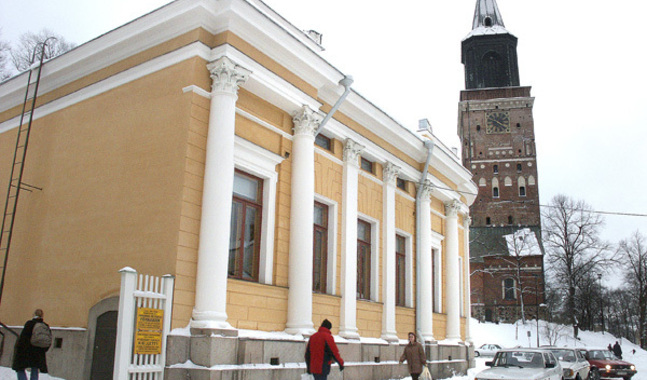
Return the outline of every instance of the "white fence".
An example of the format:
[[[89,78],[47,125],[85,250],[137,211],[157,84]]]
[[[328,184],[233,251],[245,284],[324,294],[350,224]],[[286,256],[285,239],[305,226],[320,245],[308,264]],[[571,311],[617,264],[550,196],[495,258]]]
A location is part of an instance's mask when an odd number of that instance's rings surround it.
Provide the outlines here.
[[[118,380],[163,380],[166,355],[166,339],[170,328],[174,282],[174,276],[168,275],[160,277],[138,274],[134,269],[127,267],[121,270],[121,284],[117,333],[113,379]]]

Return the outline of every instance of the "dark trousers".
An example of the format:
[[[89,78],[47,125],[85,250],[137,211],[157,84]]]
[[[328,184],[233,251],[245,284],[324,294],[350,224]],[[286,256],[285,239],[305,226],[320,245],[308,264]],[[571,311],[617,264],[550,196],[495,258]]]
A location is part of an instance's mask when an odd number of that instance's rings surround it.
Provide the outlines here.
[[[313,374],[315,380],[327,380],[328,375],[326,374]]]
[[[410,375],[411,375],[412,380],[418,380],[420,375],[421,374],[415,374],[411,373]]]

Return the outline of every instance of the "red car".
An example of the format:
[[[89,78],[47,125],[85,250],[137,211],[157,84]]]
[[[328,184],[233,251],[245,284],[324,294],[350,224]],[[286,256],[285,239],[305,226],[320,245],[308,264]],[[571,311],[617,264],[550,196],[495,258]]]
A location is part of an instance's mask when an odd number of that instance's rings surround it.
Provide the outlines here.
[[[589,361],[591,368],[589,379],[594,380],[614,378],[621,378],[628,380],[637,373],[635,365],[617,358],[614,353],[606,349],[587,349],[577,348],[585,357]]]

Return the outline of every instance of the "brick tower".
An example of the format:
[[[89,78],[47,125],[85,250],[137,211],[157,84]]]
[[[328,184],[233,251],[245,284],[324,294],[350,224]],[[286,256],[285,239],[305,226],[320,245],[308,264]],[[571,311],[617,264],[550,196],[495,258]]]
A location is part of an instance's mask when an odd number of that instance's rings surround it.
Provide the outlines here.
[[[472,172],[479,189],[477,198],[471,208],[470,251],[473,316],[489,320],[516,320],[524,309],[525,318],[536,316],[543,297],[543,268],[538,183],[533,114],[534,99],[530,87],[520,86],[517,52],[517,38],[507,31],[495,0],[477,0],[472,30],[462,42],[462,60],[465,70],[465,89],[460,93],[458,133],[461,140],[463,165]],[[522,268],[521,275],[514,275],[517,267]]]

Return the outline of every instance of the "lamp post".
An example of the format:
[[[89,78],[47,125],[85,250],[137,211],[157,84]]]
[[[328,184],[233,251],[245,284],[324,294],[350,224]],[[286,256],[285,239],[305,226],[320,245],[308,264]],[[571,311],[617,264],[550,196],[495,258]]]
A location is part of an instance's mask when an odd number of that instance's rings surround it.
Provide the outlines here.
[[[536,318],[537,324],[537,347],[539,347],[539,317],[540,313],[539,308],[539,299],[538,294],[539,296],[539,290],[538,285],[539,275],[535,275],[536,283],[536,288],[535,286],[536,294],[536,306],[537,320]]]
[[[601,283],[602,273],[598,273],[597,276],[598,276],[600,292],[600,316],[602,333],[603,335],[604,333],[605,328],[604,323],[603,304],[603,296],[602,292],[603,292]]]

